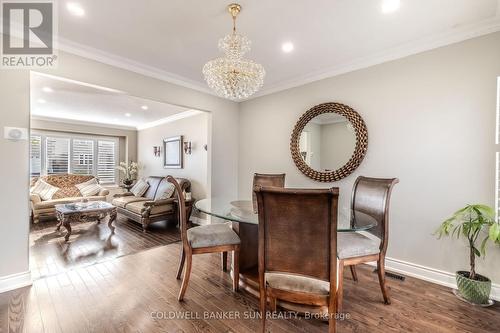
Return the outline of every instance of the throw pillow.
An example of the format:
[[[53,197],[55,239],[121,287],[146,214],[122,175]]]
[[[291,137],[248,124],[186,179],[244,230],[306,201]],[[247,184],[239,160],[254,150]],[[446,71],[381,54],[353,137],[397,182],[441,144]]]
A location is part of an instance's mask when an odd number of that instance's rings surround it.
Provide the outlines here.
[[[44,201],[51,200],[53,196],[59,189],[59,188],[52,185],[48,183],[41,179],[39,179],[35,184],[31,190],[31,193],[39,195],[42,200]]]
[[[173,184],[169,184],[162,194],[160,195],[159,200],[162,200],[171,198],[175,191],[175,187]]]
[[[138,197],[142,197],[146,192],[148,189],[150,185],[146,182],[144,180],[140,179],[141,180],[138,180],[136,184],[132,187],[130,191],[136,196]]]
[[[97,179],[93,178],[93,179],[83,183],[75,185],[78,189],[82,195],[84,197],[88,197],[97,195],[102,189],[102,188],[98,183]]]

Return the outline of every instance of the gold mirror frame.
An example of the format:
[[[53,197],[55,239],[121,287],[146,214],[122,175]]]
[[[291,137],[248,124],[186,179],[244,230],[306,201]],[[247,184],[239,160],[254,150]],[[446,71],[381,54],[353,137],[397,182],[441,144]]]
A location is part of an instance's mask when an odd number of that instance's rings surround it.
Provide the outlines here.
[[[363,119],[355,110],[348,106],[340,103],[336,103],[331,102],[317,105],[310,109],[302,115],[296,124],[292,133],[290,145],[291,153],[295,164],[303,174],[314,180],[321,182],[333,182],[344,178],[351,174],[362,162],[366,153],[368,145],[368,133],[366,125]],[[353,154],[347,163],[340,168],[336,170],[328,172],[322,172],[312,169],[304,160],[300,153],[299,143],[301,134],[306,125],[317,116],[326,113],[334,113],[345,117],[352,125],[354,129],[356,138],[356,144]]]

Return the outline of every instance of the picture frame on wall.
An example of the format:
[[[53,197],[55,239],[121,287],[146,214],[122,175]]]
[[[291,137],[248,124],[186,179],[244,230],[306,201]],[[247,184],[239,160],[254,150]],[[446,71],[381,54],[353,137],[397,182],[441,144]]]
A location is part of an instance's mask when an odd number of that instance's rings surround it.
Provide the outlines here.
[[[176,169],[183,168],[183,156],[182,152],[183,146],[183,135],[179,136],[171,137],[163,140],[163,150],[164,154],[163,163],[165,169]]]

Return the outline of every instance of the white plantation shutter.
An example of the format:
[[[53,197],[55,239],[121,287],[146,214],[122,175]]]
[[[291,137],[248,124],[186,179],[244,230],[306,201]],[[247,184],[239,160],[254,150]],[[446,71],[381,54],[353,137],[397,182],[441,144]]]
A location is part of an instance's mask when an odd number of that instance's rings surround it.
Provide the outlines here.
[[[72,170],[71,172],[75,174],[90,175],[94,174],[94,140],[82,139],[72,139],[73,146],[72,153],[73,154],[72,163]]]
[[[70,141],[68,138],[54,137],[46,137],[46,169],[48,175],[55,174],[64,174],[69,173],[69,147]]]
[[[41,176],[42,164],[41,160],[42,156],[42,140],[41,136],[37,135],[31,135],[30,142],[30,172],[31,176]]]
[[[116,153],[117,145],[116,141],[98,140],[98,145],[97,172],[97,176],[101,184],[105,184],[116,183],[116,167],[117,163],[116,160],[117,158]]]

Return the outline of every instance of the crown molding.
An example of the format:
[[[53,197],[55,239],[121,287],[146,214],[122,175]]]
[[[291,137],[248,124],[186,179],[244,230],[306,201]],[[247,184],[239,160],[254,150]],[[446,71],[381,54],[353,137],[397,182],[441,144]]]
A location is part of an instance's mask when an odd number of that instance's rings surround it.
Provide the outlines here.
[[[106,64],[160,80],[208,94],[219,97],[205,85],[197,81],[189,79],[179,75],[151,66],[120,56],[113,54],[94,48],[59,37],[57,40],[59,50],[79,56]]]
[[[351,61],[295,78],[266,87],[246,100],[251,100],[263,96],[304,85],[310,83],[380,64],[391,61],[403,58],[434,49],[453,44],[492,33],[500,31],[500,0],[496,18],[485,20],[472,25],[468,25],[463,27],[454,29],[438,35],[409,42],[382,52],[363,57],[358,58]]]
[[[150,122],[136,127],[138,131],[146,129],[151,128],[182,119],[198,115],[203,113],[203,111],[193,110],[190,110],[182,112],[160,119],[152,122]]]

